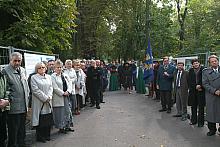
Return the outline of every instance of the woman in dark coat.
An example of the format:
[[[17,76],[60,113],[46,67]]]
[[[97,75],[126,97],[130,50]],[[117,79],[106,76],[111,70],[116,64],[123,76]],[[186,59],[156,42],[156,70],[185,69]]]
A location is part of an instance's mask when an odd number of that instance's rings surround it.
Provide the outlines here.
[[[205,91],[202,85],[202,69],[203,71],[204,67],[200,66],[199,60],[195,59],[193,60],[192,61],[192,66],[193,66],[189,71],[189,82],[188,80],[189,86],[189,92],[188,105],[191,106],[191,112],[192,114],[191,119],[191,123],[189,124],[193,125],[198,123],[198,127],[203,127],[204,123],[204,115],[205,97]],[[198,108],[198,117],[197,114],[197,106]]]
[[[130,65],[128,64],[130,63],[124,63],[123,70],[123,86],[125,89],[125,90],[129,89],[129,94],[131,94],[132,80],[132,70]]]

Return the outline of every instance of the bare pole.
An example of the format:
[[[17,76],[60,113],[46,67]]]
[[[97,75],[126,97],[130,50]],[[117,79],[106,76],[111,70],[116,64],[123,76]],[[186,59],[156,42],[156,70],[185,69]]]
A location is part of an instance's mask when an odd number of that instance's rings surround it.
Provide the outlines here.
[[[151,0],[146,0],[146,25],[145,23],[146,27],[146,43],[147,41],[150,36],[150,8]]]

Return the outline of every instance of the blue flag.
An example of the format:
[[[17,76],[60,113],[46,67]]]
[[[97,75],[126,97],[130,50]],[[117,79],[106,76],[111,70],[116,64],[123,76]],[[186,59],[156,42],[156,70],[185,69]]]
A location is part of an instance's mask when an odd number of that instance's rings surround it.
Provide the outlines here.
[[[153,60],[152,51],[150,43],[150,37],[148,40],[148,45],[145,56],[144,75],[145,84],[149,85],[148,84],[153,80]]]
[[[153,60],[152,51],[150,43],[150,37],[148,40],[148,45],[145,56],[145,64],[153,64]]]

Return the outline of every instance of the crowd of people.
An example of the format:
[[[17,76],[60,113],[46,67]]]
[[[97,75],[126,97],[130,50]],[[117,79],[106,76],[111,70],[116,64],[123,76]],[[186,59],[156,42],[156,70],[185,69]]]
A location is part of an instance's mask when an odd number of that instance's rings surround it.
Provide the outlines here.
[[[160,96],[162,108],[158,112],[164,112],[171,113],[171,109],[174,103],[176,103],[176,107],[177,113],[172,117],[181,117],[181,120],[184,121],[188,118],[190,119],[190,125],[196,125],[199,127],[203,127],[206,119],[208,126],[209,132],[207,132],[207,136],[211,136],[215,135],[217,130],[216,125],[216,123],[220,123],[220,79],[219,58],[215,55],[211,55],[208,59],[210,66],[205,68],[200,63],[198,59],[193,59],[191,63],[192,63],[192,67],[188,71],[184,70],[184,62],[178,62],[176,67],[169,63],[169,58],[164,56],[163,60],[163,64],[158,67],[157,73],[157,77],[155,82]],[[191,106],[191,115],[190,117],[187,111],[187,106]],[[204,111],[206,108],[206,114]],[[220,128],[217,129],[220,131]]]
[[[216,123],[220,123],[220,98],[220,75],[218,57],[213,55],[208,58],[211,67],[205,68],[201,66],[198,59],[192,60],[192,68],[188,71],[184,71],[184,62],[178,62],[176,65],[170,64],[168,56],[163,58],[163,63],[155,62],[153,67],[140,63],[134,61],[130,61],[120,64],[114,61],[106,65],[104,61],[96,60],[67,60],[63,63],[60,59],[40,62],[35,65],[35,71],[27,79],[25,69],[21,67],[22,59],[22,54],[15,52],[11,54],[9,63],[0,73],[0,143],[3,147],[7,145],[9,147],[25,147],[25,126],[27,111],[31,109],[32,112],[31,117],[32,126],[36,129],[36,140],[44,143],[51,140],[50,133],[53,125],[60,133],[74,132],[73,123],[74,115],[80,115],[80,111],[87,105],[100,109],[100,103],[104,103],[103,94],[108,87],[110,91],[115,91],[124,88],[130,95],[134,89],[138,93],[151,97],[160,102],[162,107],[158,112],[164,112],[171,113],[173,104],[176,103],[177,113],[172,117],[180,117],[183,122],[189,117],[187,110],[187,105],[191,106],[190,125],[196,125],[203,128],[205,119],[204,107],[206,107],[206,119],[208,123],[209,132],[207,133],[208,137],[213,135],[217,132]]]

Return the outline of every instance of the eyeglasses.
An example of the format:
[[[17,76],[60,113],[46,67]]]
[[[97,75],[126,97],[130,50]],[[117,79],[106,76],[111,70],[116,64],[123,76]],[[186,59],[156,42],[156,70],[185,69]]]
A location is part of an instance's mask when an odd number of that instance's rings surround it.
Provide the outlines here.
[[[13,62],[21,62],[21,60],[13,60]]]
[[[40,68],[36,68],[39,69],[45,69],[47,67],[38,67]]]

